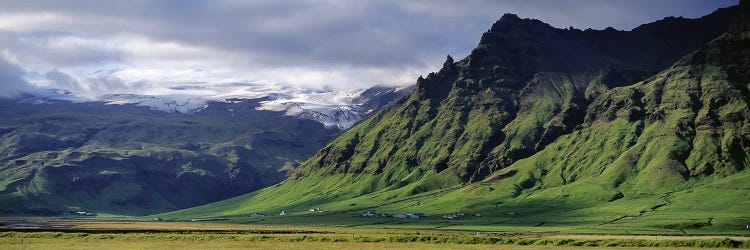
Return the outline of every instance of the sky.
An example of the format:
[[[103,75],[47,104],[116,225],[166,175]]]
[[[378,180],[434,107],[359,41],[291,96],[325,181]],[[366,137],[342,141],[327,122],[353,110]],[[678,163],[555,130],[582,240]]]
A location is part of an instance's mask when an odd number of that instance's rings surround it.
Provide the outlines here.
[[[513,13],[525,18],[536,18],[557,27],[630,30],[641,24],[655,21],[667,16],[700,17],[718,8],[736,5],[738,0],[630,0],[626,1],[570,0],[445,1],[435,0],[350,1],[346,0],[285,1],[195,0],[130,0],[126,1],[80,0],[0,0],[0,97],[14,96],[30,89],[45,88],[62,89],[91,96],[114,93],[160,94],[181,94],[172,85],[248,82],[322,89],[350,89],[381,85],[412,85],[418,76],[437,70],[448,53],[457,59],[465,57],[477,43],[482,33],[505,13]]]

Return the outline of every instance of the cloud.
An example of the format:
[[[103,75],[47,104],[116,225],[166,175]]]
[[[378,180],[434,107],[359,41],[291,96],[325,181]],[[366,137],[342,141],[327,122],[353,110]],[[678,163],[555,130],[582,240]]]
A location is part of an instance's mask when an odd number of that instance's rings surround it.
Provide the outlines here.
[[[150,91],[157,89],[164,88],[158,84],[143,80],[137,80],[129,81],[121,77],[122,70],[116,69],[101,71],[95,72],[82,77],[76,76],[72,74],[56,70],[48,72],[44,75],[47,80],[37,83],[45,87],[63,89],[84,95],[93,96],[118,93],[129,93],[152,94]]]
[[[342,88],[356,88],[379,84],[411,84],[417,76],[437,70],[447,53],[459,59],[470,52],[483,32],[504,13],[509,12],[540,19],[557,27],[602,28],[610,26],[620,29],[631,29],[640,24],[657,20],[669,15],[695,17],[707,14],[717,8],[737,4],[736,0],[701,1],[697,0],[670,0],[658,1],[640,0],[616,2],[583,0],[553,1],[485,1],[411,0],[334,1],[330,0],[303,1],[180,0],[164,1],[134,0],[129,1],[57,0],[5,0],[0,11],[0,48],[15,57],[24,69],[45,79],[30,79],[34,85],[72,87],[91,92],[137,91],[153,93],[184,83],[237,82],[282,82],[298,86]],[[118,69],[105,80],[90,76],[95,72],[103,72]]]
[[[9,98],[16,97],[31,89],[31,87],[27,81],[23,78],[24,72],[19,66],[7,60],[4,56],[0,55],[0,98]]]

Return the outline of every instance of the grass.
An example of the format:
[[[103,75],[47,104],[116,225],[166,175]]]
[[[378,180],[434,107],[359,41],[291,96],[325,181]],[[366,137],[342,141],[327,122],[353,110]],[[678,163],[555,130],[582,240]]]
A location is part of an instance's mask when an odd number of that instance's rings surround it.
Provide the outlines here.
[[[45,222],[49,225],[59,226],[65,229],[13,230],[4,229],[0,234],[0,248],[5,249],[33,248],[38,249],[87,249],[105,246],[119,249],[224,248],[250,247],[271,248],[347,249],[356,248],[401,249],[405,248],[430,249],[485,249],[489,246],[499,249],[565,249],[582,246],[593,247],[640,247],[664,249],[679,247],[681,249],[718,247],[725,248],[750,248],[750,238],[734,236],[680,236],[584,235],[553,233],[542,233],[530,234],[487,232],[471,232],[458,230],[428,229],[337,227],[212,223],[158,222],[149,222],[129,220],[90,220],[86,221],[72,220],[54,220]]]
[[[488,182],[409,195],[402,194],[403,189],[388,189],[362,195],[355,195],[339,200],[335,197],[346,197],[347,190],[345,184],[358,183],[354,177],[345,175],[312,181],[303,179],[296,183],[283,183],[276,187],[205,206],[159,215],[163,218],[182,220],[205,217],[227,217],[236,219],[238,223],[307,225],[352,227],[425,228],[437,228],[463,230],[519,232],[601,233],[618,234],[670,234],[674,235],[709,234],[749,234],[744,228],[750,221],[750,215],[746,211],[750,194],[742,191],[742,186],[750,177],[750,170],[719,181],[666,195],[636,195],[608,201],[618,193],[592,182],[578,182],[574,184],[522,193],[518,198],[505,200],[511,193],[501,191],[507,183]],[[433,216],[423,220],[372,219],[360,217],[361,212],[371,209],[390,214],[400,213],[423,212]],[[440,215],[459,211],[480,212],[483,217],[470,217],[461,221],[450,221],[439,219]],[[267,212],[275,215],[259,219],[248,216],[255,212]],[[320,207],[328,211],[322,214],[306,212],[311,207]],[[316,196],[318,190],[338,190],[325,196]],[[282,208],[290,212],[291,216],[275,216]],[[516,211],[517,216],[506,216],[506,211]]]
[[[119,249],[244,249],[333,249],[444,249],[448,250],[457,249],[487,249],[486,245],[433,244],[427,243],[398,243],[366,242],[274,242],[252,241],[199,241],[141,240],[79,239],[74,240],[60,239],[16,239],[0,238],[0,247],[10,250],[19,249],[53,249],[57,250],[72,249],[100,249],[104,247]],[[557,250],[580,249],[580,247],[562,246],[529,246],[507,245],[493,245],[492,249],[552,249]],[[682,247],[678,248],[670,247],[639,247],[637,248],[617,248],[621,249],[646,249],[685,250],[696,249]],[[609,249],[605,247],[586,247],[591,250]]]

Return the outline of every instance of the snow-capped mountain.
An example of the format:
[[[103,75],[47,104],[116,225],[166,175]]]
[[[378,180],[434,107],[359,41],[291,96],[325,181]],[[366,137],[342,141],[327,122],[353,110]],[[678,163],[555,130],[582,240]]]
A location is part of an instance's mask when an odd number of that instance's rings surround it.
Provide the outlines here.
[[[259,99],[259,105],[254,109],[281,112],[289,116],[317,121],[330,128],[347,129],[374,112],[405,95],[411,89],[407,87],[385,87],[377,86],[367,89],[358,89],[342,91],[298,88],[276,84],[230,83],[220,84],[196,84],[176,86],[169,89],[176,94],[162,95],[128,94],[110,94],[95,96],[84,96],[62,90],[40,90],[20,102],[39,104],[47,103],[53,100],[60,100],[78,103],[89,102],[100,102],[106,105],[132,105],[146,107],[156,110],[167,112],[190,114],[200,112],[216,102],[230,103],[245,100]]]
[[[338,92],[328,91],[296,93],[292,95],[275,98],[268,98],[272,100],[262,101],[259,110],[284,111],[288,115],[318,121],[329,127],[337,127],[341,129],[349,128],[362,119],[396,99],[402,97],[407,92],[400,88],[378,87],[373,87],[365,90],[357,90]]]

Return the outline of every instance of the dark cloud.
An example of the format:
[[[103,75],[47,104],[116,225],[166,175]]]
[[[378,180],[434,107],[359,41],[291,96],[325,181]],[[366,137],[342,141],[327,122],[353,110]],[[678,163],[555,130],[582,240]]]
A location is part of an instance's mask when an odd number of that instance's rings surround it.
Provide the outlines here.
[[[0,32],[0,44],[5,49],[19,56],[23,56],[24,61],[48,65],[51,67],[59,66],[82,65],[95,65],[110,62],[118,62],[124,59],[121,51],[114,48],[108,48],[81,35],[56,32],[37,32],[29,34],[25,34],[16,32]]]
[[[18,54],[31,55],[58,67],[69,67],[90,64],[118,62],[122,64],[134,64],[145,55],[132,56],[139,48],[128,47],[129,51],[117,51],[119,44],[104,44],[110,39],[127,39],[131,37],[143,37],[151,41],[169,43],[205,50],[222,51],[237,57],[231,62],[235,67],[269,71],[281,67],[303,68],[310,71],[342,71],[356,85],[398,81],[403,79],[389,79],[388,75],[405,74],[416,76],[427,72],[410,72],[416,70],[433,70],[441,64],[446,53],[459,58],[467,54],[476,44],[481,34],[505,12],[516,13],[520,16],[540,19],[555,26],[602,29],[609,26],[625,30],[668,16],[700,17],[718,8],[736,4],[737,0],[665,0],[601,1],[593,0],[537,1],[516,0],[502,1],[445,1],[441,0],[383,1],[308,1],[293,0],[267,1],[244,1],[236,0],[196,1],[184,0],[162,1],[137,0],[123,1],[43,0],[39,1],[5,0],[0,15],[0,21],[18,25],[5,25],[14,30],[0,34],[0,45]],[[217,60],[228,56],[207,53],[194,56],[183,60]],[[50,48],[50,44],[58,43],[61,35],[83,38],[76,43],[75,38],[60,48]],[[26,19],[13,16],[17,21],[3,20],[1,14],[28,15]],[[357,72],[385,71],[382,77],[367,79],[370,75]],[[161,56],[166,60],[181,56],[178,52]],[[89,38],[103,40],[86,44]]]
[[[31,88],[28,82],[22,78],[24,72],[19,66],[8,61],[4,57],[0,56],[0,98],[9,98],[16,97]]]

